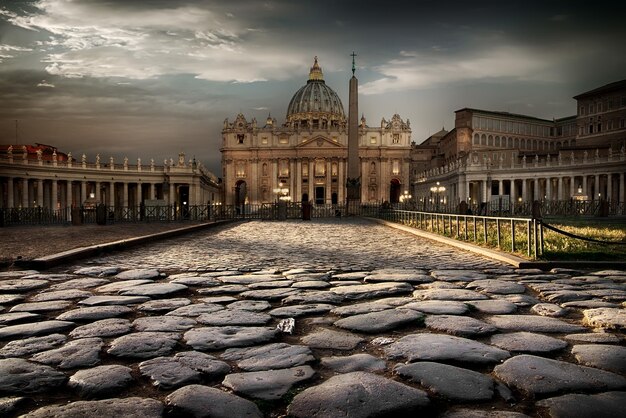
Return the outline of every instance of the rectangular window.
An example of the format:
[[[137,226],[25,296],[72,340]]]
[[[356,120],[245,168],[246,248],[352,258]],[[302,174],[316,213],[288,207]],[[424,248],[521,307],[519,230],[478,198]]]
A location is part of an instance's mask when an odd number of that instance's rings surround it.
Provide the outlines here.
[[[626,97],[622,97],[621,100],[621,107],[622,107],[626,106]]]
[[[598,133],[602,131],[601,126],[602,128],[602,124],[600,123],[598,123],[597,126],[597,131]]]
[[[597,110],[599,113],[602,112],[602,106],[603,108],[601,101],[599,104],[598,102],[597,109]]]
[[[268,144],[268,138],[264,136],[262,137],[261,138],[261,144],[265,144],[264,145]]]
[[[370,139],[370,144],[376,144],[377,142],[376,136],[371,136]]]
[[[508,133],[512,133],[513,131],[513,125],[511,121],[508,121],[507,124],[507,131]]]
[[[593,124],[589,124],[588,129],[588,133],[591,134],[593,133]]]
[[[580,115],[584,115],[584,107],[582,106],[580,106],[579,113]]]
[[[484,118],[480,118],[480,126],[482,130],[486,130],[487,128],[487,120]]]
[[[476,129],[479,127],[479,118],[475,116],[472,119],[472,126],[475,130]]]
[[[399,134],[393,134],[392,141],[394,144],[398,144],[400,142],[400,138]]]
[[[237,138],[238,144],[242,144],[244,143],[245,135],[243,134],[237,134]]]
[[[399,161],[397,160],[393,160],[392,165],[392,174],[396,175],[399,174],[400,170]]]
[[[625,126],[625,119],[621,119],[620,122],[620,128],[624,128]]]
[[[492,129],[493,131],[493,121],[492,119],[488,119],[488,127],[487,129],[491,131]]]

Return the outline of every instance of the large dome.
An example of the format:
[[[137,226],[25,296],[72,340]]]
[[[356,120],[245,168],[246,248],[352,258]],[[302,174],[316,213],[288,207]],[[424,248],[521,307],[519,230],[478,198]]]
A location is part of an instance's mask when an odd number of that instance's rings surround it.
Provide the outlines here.
[[[329,124],[334,125],[345,122],[345,112],[341,101],[337,93],[325,84],[322,71],[318,63],[316,56],[314,63],[310,70],[309,79],[306,85],[300,88],[293,96],[289,104],[287,112],[287,123],[300,122],[300,125],[306,125],[309,123],[320,126]]]

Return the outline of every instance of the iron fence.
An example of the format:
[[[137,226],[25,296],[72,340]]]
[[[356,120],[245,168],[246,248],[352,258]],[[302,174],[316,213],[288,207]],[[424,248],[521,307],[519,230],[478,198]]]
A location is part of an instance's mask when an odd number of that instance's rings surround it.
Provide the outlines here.
[[[536,259],[543,253],[543,228],[540,220],[529,218],[450,214],[443,213],[402,210],[390,208],[384,208],[379,211],[378,218],[385,220],[402,224],[462,241],[473,241],[474,243],[514,253],[525,254]]]

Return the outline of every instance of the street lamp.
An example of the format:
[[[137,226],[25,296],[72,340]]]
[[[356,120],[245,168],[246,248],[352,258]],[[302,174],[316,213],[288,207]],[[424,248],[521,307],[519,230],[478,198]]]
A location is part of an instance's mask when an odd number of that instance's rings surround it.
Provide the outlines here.
[[[439,210],[439,205],[441,198],[441,194],[443,194],[446,190],[445,186],[440,186],[440,182],[436,182],[436,186],[432,186],[430,189],[431,193],[435,194],[436,208],[437,213]]]
[[[409,201],[412,197],[406,189],[401,196],[399,198],[400,203],[405,204],[409,202]]]
[[[282,181],[281,181],[278,188],[274,188],[273,191],[277,196],[277,200],[285,201],[289,201],[292,199],[289,195],[289,189],[282,186],[284,186],[284,185]]]

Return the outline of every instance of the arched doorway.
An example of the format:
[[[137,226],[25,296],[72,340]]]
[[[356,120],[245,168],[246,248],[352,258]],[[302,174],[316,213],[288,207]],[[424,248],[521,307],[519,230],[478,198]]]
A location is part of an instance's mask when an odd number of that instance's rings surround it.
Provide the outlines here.
[[[246,181],[240,180],[236,182],[235,191],[235,203],[236,213],[239,214],[243,213],[243,208],[246,201],[247,193],[247,186]]]
[[[401,194],[401,185],[399,180],[397,179],[392,179],[390,183],[390,191],[389,202],[393,204],[398,203],[399,203],[399,199]]]

